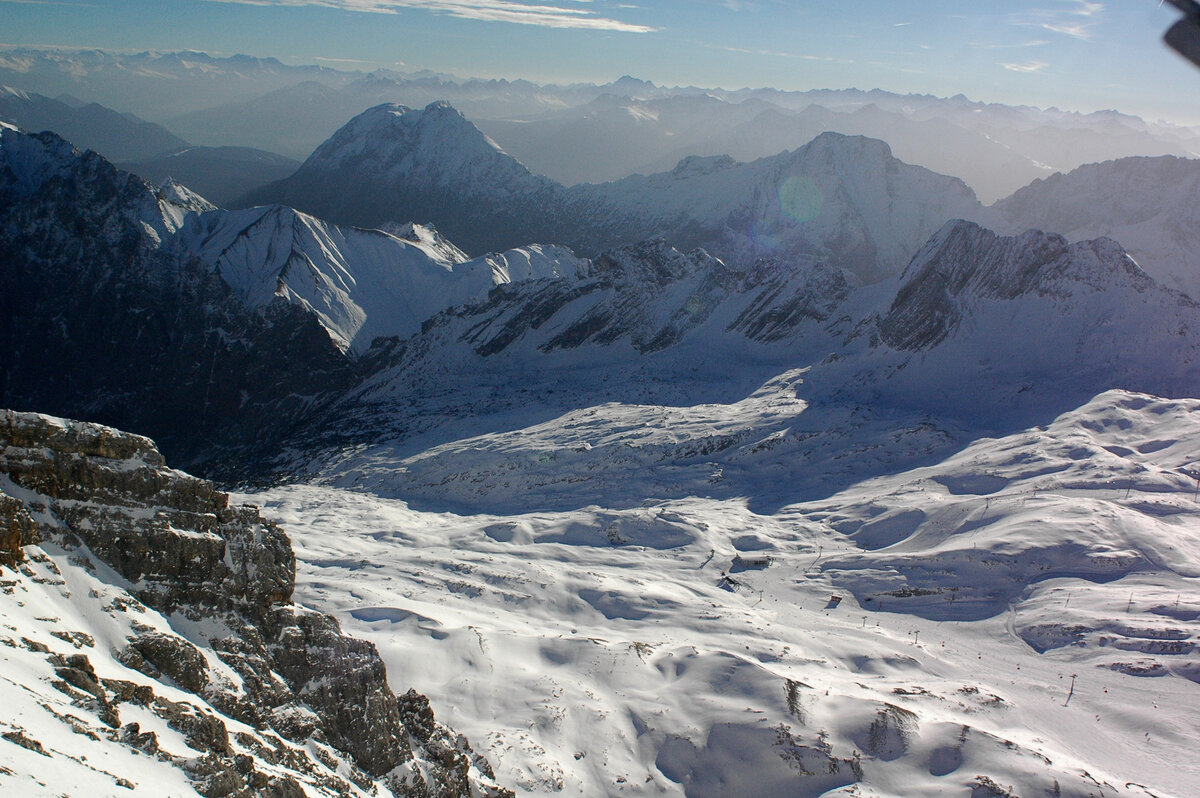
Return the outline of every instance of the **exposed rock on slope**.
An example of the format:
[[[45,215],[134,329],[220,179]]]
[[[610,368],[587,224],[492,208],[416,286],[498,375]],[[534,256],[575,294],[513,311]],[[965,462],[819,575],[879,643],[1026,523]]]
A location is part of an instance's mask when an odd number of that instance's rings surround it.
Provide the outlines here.
[[[1196,202],[1200,192],[1200,161],[1170,156],[1153,157],[1134,157],[1082,166],[1067,174],[1057,174],[1029,185],[988,209],[982,216],[983,222],[1004,233],[1018,233],[1030,228],[1058,232],[1074,242],[1104,236],[1118,240],[1145,271],[1166,286],[1200,299],[1200,211]]]
[[[307,410],[312,396],[341,384],[350,365],[312,314],[285,302],[249,310],[213,270],[195,257],[181,256],[167,247],[186,215],[212,207],[172,186],[160,193],[91,152],[80,153],[54,134],[25,135],[7,128],[0,131],[0,367],[0,403],[98,420],[158,436],[174,458],[195,466],[221,448],[252,458]]]
[[[167,468],[152,441],[96,425],[4,410],[0,418],[0,508],[4,536],[29,544],[35,531],[46,542],[7,584],[5,617],[11,622],[23,616],[21,602],[62,602],[93,623],[89,628],[47,632],[88,653],[29,640],[34,630],[10,626],[27,637],[20,643],[3,637],[25,669],[44,656],[62,682],[24,684],[33,693],[61,691],[85,718],[60,728],[90,737],[116,762],[136,748],[168,766],[181,769],[204,796],[301,795],[304,787],[323,795],[355,795],[385,787],[399,796],[501,795],[484,760],[432,718],[427,703],[414,693],[398,699],[388,686],[383,664],[373,645],[343,636],[334,619],[291,604],[296,562],[285,533],[251,507],[235,507],[209,483]],[[29,737],[18,712],[7,722],[9,743],[17,733],[32,741],[25,749],[58,748],[56,740]],[[146,725],[165,724],[163,732],[143,732],[139,723],[120,723],[125,710]],[[68,772],[83,762],[56,751],[54,756]],[[0,776],[18,790],[24,774],[2,769]],[[42,585],[63,586],[61,595]],[[109,641],[111,653],[94,640]]]
[[[858,343],[849,342],[848,357],[824,370],[825,394],[975,418],[984,423],[999,423],[1014,411],[1030,422],[1029,413],[1060,412],[1114,387],[1172,397],[1193,396],[1200,387],[1200,304],[1153,281],[1113,240],[1101,239],[1071,244],[1058,235],[1033,231],[1007,238],[968,222],[950,222],[923,247],[898,281],[895,294],[857,329]]]
[[[482,301],[449,309],[429,319],[413,339],[385,342],[373,352],[373,369],[383,367],[422,372],[426,377],[440,372],[438,362],[458,362],[462,356],[485,358],[502,353],[515,360],[591,346],[611,347],[619,353],[634,352],[645,355],[665,350],[690,339],[714,343],[729,332],[733,338],[767,344],[800,337],[804,332],[819,332],[820,326],[854,289],[844,272],[824,265],[800,266],[765,263],[746,269],[733,268],[702,250],[685,254],[659,240],[608,251],[575,278],[531,280],[497,287]]]

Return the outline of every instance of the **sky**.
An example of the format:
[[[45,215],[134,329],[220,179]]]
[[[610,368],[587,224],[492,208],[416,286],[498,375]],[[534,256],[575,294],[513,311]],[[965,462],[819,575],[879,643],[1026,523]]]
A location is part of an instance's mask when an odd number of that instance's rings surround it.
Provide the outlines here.
[[[951,96],[960,93],[977,100],[1087,111],[1112,108],[1150,118],[1200,124],[1200,72],[1161,44],[1161,36],[1179,12],[1154,0],[913,0],[821,0],[353,0],[0,0],[0,45],[83,47],[122,51],[194,49],[220,55],[239,53],[349,69],[433,70],[462,76],[523,78],[539,82],[608,82],[625,73],[660,84],[732,88],[771,86],[779,89],[856,88]]]

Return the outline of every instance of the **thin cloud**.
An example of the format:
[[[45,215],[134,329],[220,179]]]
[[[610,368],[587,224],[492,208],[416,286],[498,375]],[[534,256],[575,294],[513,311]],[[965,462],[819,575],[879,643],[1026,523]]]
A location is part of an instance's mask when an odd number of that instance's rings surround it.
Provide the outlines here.
[[[509,23],[563,29],[599,30],[638,33],[654,32],[656,28],[624,22],[614,19],[598,16],[593,12],[581,9],[516,2],[512,0],[211,0],[209,1],[271,7],[294,7],[311,6],[359,12],[393,14],[403,9],[419,9],[463,19]]]
[[[1014,49],[1040,47],[1049,45],[1051,41],[1044,39],[1037,39],[1028,41],[1012,43],[993,43],[971,42],[969,46],[979,49]]]
[[[1004,69],[1015,72],[1028,74],[1042,72],[1048,65],[1046,62],[1035,61],[1022,64],[1016,63],[1002,63],[1001,65]]]
[[[1090,30],[1091,26],[1084,23],[1068,24],[1070,23],[1055,23],[1048,22],[1040,24],[1042,29],[1076,38],[1085,40],[1089,39],[1091,34]]]
[[[364,64],[372,64],[376,62],[360,59],[344,58],[317,56],[313,56],[314,60],[330,63]]]
[[[1071,13],[1081,16],[1089,17],[1097,15],[1103,12],[1105,8],[1105,4],[1098,2],[1089,2],[1086,0],[1077,0],[1077,8],[1066,12]]]
[[[795,58],[794,54],[777,51],[762,49],[750,49],[731,46],[723,46],[719,49],[729,52],[754,55],[788,58]]]
[[[1105,9],[1105,4],[1086,0],[1072,0],[1068,7],[1037,12],[1030,18],[1016,22],[1018,25],[1037,28],[1058,34],[1086,41],[1092,38],[1094,28]]]

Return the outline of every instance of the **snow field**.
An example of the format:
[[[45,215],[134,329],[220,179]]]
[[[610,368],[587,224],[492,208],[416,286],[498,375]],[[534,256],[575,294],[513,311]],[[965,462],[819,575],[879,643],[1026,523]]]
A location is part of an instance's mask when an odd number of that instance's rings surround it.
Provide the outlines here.
[[[515,499],[478,500],[475,512],[438,512],[427,493],[420,511],[397,499],[314,485],[285,487],[247,497],[286,526],[298,551],[300,600],[339,616],[348,631],[378,644],[393,682],[428,693],[439,716],[486,748],[500,780],[525,794],[816,795],[849,789],[862,769],[861,795],[968,794],[993,782],[1018,794],[1111,795],[1194,795],[1200,774],[1189,755],[1199,712],[1195,643],[1200,635],[1195,480],[1186,469],[1197,455],[1196,404],[1112,391],[1045,427],[968,444],[915,469],[908,465],[799,503],[777,496],[654,498],[656,485],[633,475],[607,504],[519,510]],[[536,508],[558,461],[532,456],[551,433],[519,429],[503,436],[509,460],[527,455],[526,508]],[[619,486],[625,462],[593,462],[594,477]],[[766,480],[762,493],[781,492],[786,479]]]

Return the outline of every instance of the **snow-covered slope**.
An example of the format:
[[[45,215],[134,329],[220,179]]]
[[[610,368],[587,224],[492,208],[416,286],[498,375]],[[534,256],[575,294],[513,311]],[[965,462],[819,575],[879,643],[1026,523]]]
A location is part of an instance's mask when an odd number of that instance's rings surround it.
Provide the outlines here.
[[[1163,284],[1200,299],[1200,213],[1196,199],[1200,194],[1200,161],[1164,156],[1155,158],[1129,158],[1088,165],[1035,182],[992,206],[981,217],[986,224],[1005,232],[1019,232],[1029,227],[1057,232],[1075,241],[1105,236],[1119,240],[1144,270]]]
[[[685,257],[661,245],[614,253],[585,280],[533,282],[496,291],[486,303],[440,314],[339,408],[352,435],[313,464],[313,481],[254,496],[294,531],[300,554],[300,591],[378,645],[392,668],[431,693],[456,700],[452,721],[487,741],[500,779],[528,794],[743,795],[1192,795],[1200,782],[1189,744],[1197,721],[1200,544],[1195,535],[1196,434],[1200,306],[1149,279],[1109,240],[1073,244],[1040,232],[1009,239],[959,221],[933,236],[901,277],[864,290],[833,289],[821,272],[788,272],[783,285],[818,287],[823,300],[761,338],[731,323],[753,308],[773,319],[789,294],[697,254]],[[1172,393],[1178,400],[1109,389],[1114,384]],[[679,307],[697,311],[692,323],[672,328]],[[664,328],[680,332],[663,346],[648,346]],[[478,717],[507,721],[483,729]]]
[[[1038,428],[939,451],[920,467],[890,466],[880,477],[828,482],[824,493],[796,503],[790,481],[762,472],[719,500],[731,457],[709,466],[710,486],[665,499],[658,484],[630,474],[626,455],[591,462],[583,482],[553,482],[584,448],[622,437],[627,449],[685,434],[714,440],[745,422],[755,403],[691,408],[605,404],[543,424],[461,443],[493,450],[495,472],[479,474],[482,487],[534,470],[545,479],[512,486],[524,510],[453,512],[444,492],[472,474],[449,475],[415,507],[402,501],[314,486],[295,486],[253,495],[297,540],[299,593],[378,645],[392,674],[451,704],[448,720],[485,744],[500,779],[525,794],[742,795],[940,795],[1189,796],[1200,784],[1191,748],[1197,722],[1200,552],[1191,464],[1198,456],[1197,404],[1113,391]],[[867,436],[859,420],[829,434],[846,453],[893,464],[921,431],[883,423]],[[756,406],[793,403],[792,431],[805,425],[791,385],[781,384],[763,394]],[[420,458],[388,466],[436,475]],[[670,458],[655,467],[664,481],[681,470]],[[793,475],[821,465],[792,462]],[[774,455],[784,464],[794,456],[786,447]],[[810,439],[830,420],[814,420]]]
[[[338,227],[283,206],[262,206],[242,211],[215,210],[189,217],[177,238],[182,249],[217,267],[224,280],[248,307],[262,307],[279,298],[314,312],[340,347],[362,353],[376,336],[407,336],[419,331],[421,322],[445,308],[482,298],[496,284],[516,280],[574,274],[586,265],[563,248],[532,246],[471,261],[432,228],[412,225],[389,232]]]
[[[740,165],[728,157],[686,158],[671,171],[646,177],[633,176],[614,183],[571,188],[573,216],[590,220],[580,239],[598,246],[633,243],[650,234],[663,237],[680,248],[701,246],[734,263],[749,264],[760,258],[824,260],[871,283],[901,270],[924,240],[948,220],[973,214],[979,203],[963,182],[897,161],[884,141],[826,133],[799,149]]]

